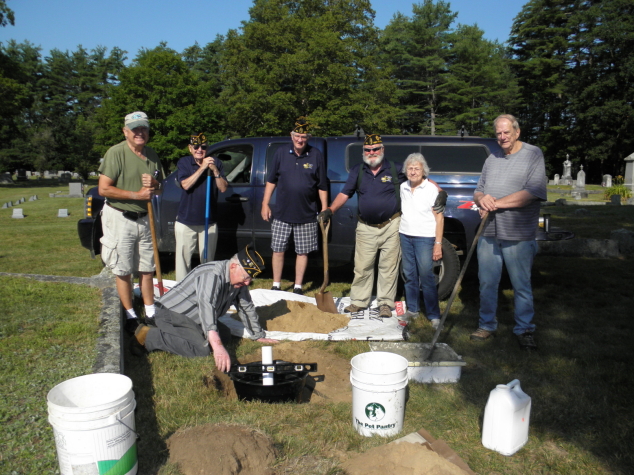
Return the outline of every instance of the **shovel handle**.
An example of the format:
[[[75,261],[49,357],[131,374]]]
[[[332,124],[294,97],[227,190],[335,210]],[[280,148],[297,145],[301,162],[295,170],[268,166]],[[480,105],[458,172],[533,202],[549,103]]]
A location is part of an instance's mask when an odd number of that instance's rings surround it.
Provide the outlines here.
[[[159,289],[159,295],[163,297],[164,291],[162,283],[162,278],[160,266],[160,261],[158,245],[156,235],[153,208],[152,203],[150,200],[147,204],[148,213],[153,247],[155,264],[157,280]]]
[[[329,284],[329,269],[328,264],[329,260],[328,255],[328,234],[330,226],[330,219],[324,226],[323,221],[318,221],[322,232],[322,246],[324,265],[324,281],[318,293],[322,293]]]

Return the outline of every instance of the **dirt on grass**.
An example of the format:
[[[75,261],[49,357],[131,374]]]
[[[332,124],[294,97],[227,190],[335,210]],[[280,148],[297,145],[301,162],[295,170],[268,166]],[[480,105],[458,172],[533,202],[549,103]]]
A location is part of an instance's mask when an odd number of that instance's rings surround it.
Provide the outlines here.
[[[208,424],[191,428],[175,433],[166,441],[170,452],[170,462],[176,464],[183,475],[203,475],[207,474],[222,475],[271,475],[272,471],[267,468],[275,462],[277,454],[272,441],[262,433],[244,426],[217,424]]]
[[[318,333],[329,333],[333,331],[344,327],[348,325],[350,319],[347,315],[329,313],[321,311],[317,306],[311,303],[296,301],[281,300],[273,304],[265,306],[256,307],[256,311],[260,318],[260,322],[263,328],[268,331],[277,331],[301,333],[303,332]]]

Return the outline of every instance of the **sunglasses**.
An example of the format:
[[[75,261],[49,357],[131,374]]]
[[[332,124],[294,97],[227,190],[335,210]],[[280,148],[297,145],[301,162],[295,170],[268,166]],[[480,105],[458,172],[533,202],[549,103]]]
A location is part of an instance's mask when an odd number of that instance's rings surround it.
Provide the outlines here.
[[[206,145],[193,145],[191,146],[195,149],[193,150],[199,150],[200,147],[203,150],[205,150],[209,147]]]
[[[365,148],[363,149],[364,153],[369,153],[378,151],[382,149],[383,148],[382,146],[378,146],[378,147],[369,148]]]

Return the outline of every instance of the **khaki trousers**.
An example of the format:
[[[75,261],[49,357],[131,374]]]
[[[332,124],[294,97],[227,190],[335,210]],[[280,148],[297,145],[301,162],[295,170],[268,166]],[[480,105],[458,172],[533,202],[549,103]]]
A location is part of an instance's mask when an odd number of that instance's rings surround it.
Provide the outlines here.
[[[197,243],[201,263],[203,263],[205,232],[205,225],[196,226],[186,225],[176,221],[174,226],[176,246],[175,255],[175,263],[176,279],[178,282],[182,281],[191,270],[191,258],[196,249]],[[217,224],[210,224],[208,231],[208,249],[207,262],[213,261],[216,251],[218,234],[217,231]]]
[[[350,296],[352,304],[366,308],[370,305],[374,280],[374,271],[377,252],[379,256],[377,287],[377,305],[386,304],[393,309],[397,286],[398,270],[401,255],[399,229],[400,216],[381,229],[358,222],[356,230],[355,259],[354,278],[351,288]]]

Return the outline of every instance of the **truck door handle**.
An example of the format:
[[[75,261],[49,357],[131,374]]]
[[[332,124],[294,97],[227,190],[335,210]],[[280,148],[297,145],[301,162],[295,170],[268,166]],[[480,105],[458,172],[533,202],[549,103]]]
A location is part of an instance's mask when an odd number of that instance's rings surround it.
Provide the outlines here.
[[[238,196],[240,195],[235,195],[233,196],[227,197],[226,200],[227,202],[236,203],[242,202],[246,202],[250,199],[248,197]]]

